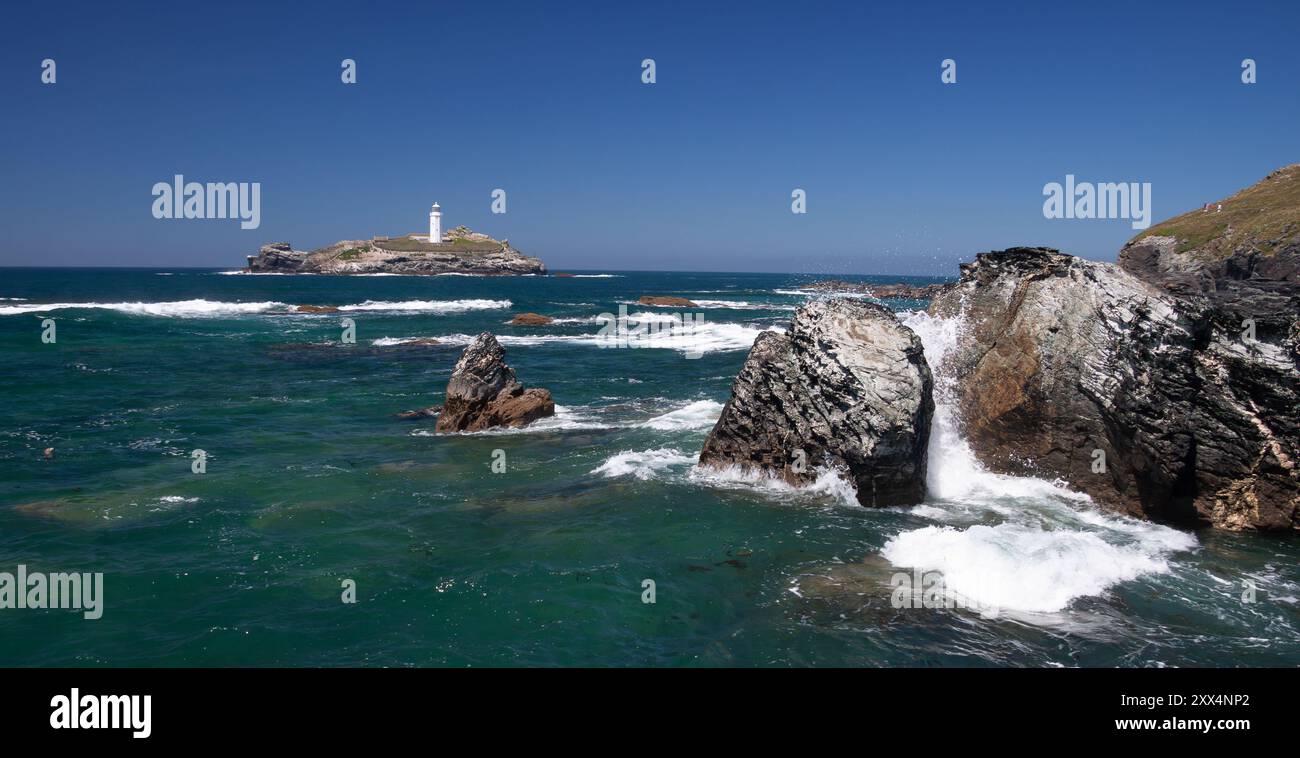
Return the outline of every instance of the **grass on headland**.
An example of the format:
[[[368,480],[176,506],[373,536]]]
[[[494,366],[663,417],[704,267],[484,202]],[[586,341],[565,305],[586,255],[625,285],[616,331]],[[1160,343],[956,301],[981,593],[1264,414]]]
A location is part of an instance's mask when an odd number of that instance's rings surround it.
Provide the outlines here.
[[[1179,240],[1178,251],[1183,252],[1208,246],[1207,253],[1226,254],[1242,247],[1253,247],[1266,255],[1273,254],[1276,244],[1300,234],[1300,164],[1294,164],[1275,171],[1263,180],[1222,201],[1222,211],[1215,210],[1220,201],[1212,202],[1208,210],[1197,209],[1160,223],[1146,230],[1134,239],[1158,235],[1175,237]]]
[[[494,241],[484,241],[461,239],[454,239],[450,241],[434,244],[408,236],[398,238],[376,239],[374,245],[384,250],[396,252],[456,252],[460,253],[475,252],[495,252],[502,249],[502,245]]]

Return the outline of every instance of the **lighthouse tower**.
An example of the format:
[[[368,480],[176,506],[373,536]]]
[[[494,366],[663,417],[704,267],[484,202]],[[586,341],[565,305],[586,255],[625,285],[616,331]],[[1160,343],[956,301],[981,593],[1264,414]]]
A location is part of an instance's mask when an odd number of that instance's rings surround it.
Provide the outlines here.
[[[429,217],[429,230],[430,228],[429,242],[435,244],[441,242],[441,213],[440,206],[436,202],[432,205]]]

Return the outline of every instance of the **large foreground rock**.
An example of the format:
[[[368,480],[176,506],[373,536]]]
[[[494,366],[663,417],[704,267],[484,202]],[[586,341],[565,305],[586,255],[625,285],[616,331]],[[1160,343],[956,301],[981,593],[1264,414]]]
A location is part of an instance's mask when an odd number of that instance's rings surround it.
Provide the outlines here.
[[[939,380],[953,380],[962,430],[982,464],[998,472],[1061,478],[1101,502],[1130,513],[1167,521],[1210,524],[1227,529],[1294,530],[1300,527],[1300,474],[1296,468],[1300,423],[1297,353],[1286,342],[1244,341],[1240,333],[1225,331],[1206,304],[1176,297],[1109,264],[1091,262],[1044,248],[1020,248],[979,255],[974,263],[963,265],[960,284],[934,301],[931,313],[965,320],[961,342],[944,360]]]
[[[465,350],[455,367],[447,388],[446,398],[435,428],[439,432],[477,431],[499,426],[519,427],[541,418],[554,415],[555,407],[550,391],[538,388],[525,389],[517,379],[513,370],[504,361],[504,350],[492,334],[486,332],[479,335]]]
[[[816,300],[796,312],[788,335],[766,331],[758,336],[732,388],[732,395],[702,448],[700,464],[765,471],[793,484],[808,484],[818,476],[817,468],[828,466],[840,470],[856,485],[858,502],[870,506],[912,504],[924,500],[929,429],[933,410],[932,379],[919,338],[884,307],[857,299]]]

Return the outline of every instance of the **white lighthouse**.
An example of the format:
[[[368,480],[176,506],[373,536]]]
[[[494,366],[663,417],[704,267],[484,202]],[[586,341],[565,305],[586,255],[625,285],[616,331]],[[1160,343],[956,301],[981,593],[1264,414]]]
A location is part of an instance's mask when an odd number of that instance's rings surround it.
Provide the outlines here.
[[[429,227],[430,231],[429,238],[430,243],[441,243],[441,213],[440,206],[436,202],[432,205],[429,217]]]

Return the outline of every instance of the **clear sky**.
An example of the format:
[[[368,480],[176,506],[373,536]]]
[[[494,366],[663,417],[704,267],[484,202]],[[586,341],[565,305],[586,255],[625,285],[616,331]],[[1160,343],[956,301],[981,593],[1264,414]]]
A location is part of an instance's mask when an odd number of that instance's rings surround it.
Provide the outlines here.
[[[542,257],[551,268],[948,274],[978,251],[1036,243],[1108,261],[1135,232],[1126,220],[1051,220],[1043,218],[1043,185],[1074,173],[1080,181],[1151,182],[1155,221],[1227,195],[1300,158],[1300,2],[989,2],[473,2],[236,3],[11,3],[0,36],[0,265],[238,266],[263,243],[284,240],[303,250],[344,239],[426,230],[429,203],[441,203],[445,228],[463,223]],[[156,220],[151,187],[180,173],[192,181],[261,182],[261,227],[245,231],[233,220]],[[1243,58],[1257,60],[1258,83],[1241,83]],[[941,60],[957,62],[957,84],[940,83]],[[492,215],[490,192],[507,191],[507,214]],[[791,214],[791,190],[807,192],[807,214]],[[357,62],[357,84],[341,83],[341,60]],[[56,60],[57,84],[41,84],[41,62]],[[656,84],[641,83],[643,58],[656,60]]]

